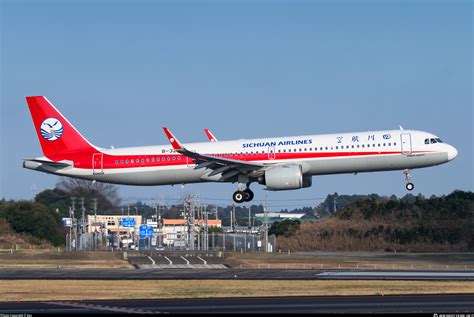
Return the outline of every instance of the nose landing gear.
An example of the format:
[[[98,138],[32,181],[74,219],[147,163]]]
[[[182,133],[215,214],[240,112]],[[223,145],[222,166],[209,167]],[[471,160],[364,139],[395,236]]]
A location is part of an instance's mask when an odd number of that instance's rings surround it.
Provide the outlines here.
[[[414,184],[412,182],[412,178],[410,174],[408,169],[406,169],[403,171],[404,177],[405,175],[406,185],[406,189],[410,191],[414,189]]]

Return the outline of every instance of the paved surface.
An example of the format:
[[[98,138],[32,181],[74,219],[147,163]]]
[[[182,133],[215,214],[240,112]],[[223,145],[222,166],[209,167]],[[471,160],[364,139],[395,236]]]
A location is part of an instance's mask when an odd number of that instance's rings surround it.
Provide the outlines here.
[[[139,269],[193,269],[225,269],[229,267],[225,265],[224,257],[219,257],[213,254],[191,253],[155,253],[152,252],[147,255],[137,255],[129,256],[128,260],[130,264]]]
[[[215,313],[363,313],[412,312],[441,313],[470,312],[474,311],[474,295],[423,295],[419,296],[355,296],[333,297],[285,297],[263,298],[232,298],[202,299],[152,300],[89,301],[34,302],[0,302],[0,313],[59,313],[63,314],[72,313]]]
[[[372,271],[362,270],[358,271],[336,270],[293,270],[271,269],[142,269],[138,270],[130,269],[80,269],[76,270],[72,269],[0,269],[0,280],[4,279],[66,279],[89,280],[127,280],[192,279],[231,279],[252,280],[256,279],[279,280],[314,280],[321,279],[344,280],[454,280],[474,280],[474,271]]]

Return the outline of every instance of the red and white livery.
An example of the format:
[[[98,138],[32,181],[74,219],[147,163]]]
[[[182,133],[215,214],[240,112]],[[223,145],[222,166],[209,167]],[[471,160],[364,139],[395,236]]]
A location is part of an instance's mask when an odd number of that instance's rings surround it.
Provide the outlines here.
[[[292,190],[311,186],[313,175],[400,170],[404,171],[407,189],[411,191],[414,187],[408,170],[412,169],[439,165],[453,160],[457,155],[457,150],[452,146],[441,141],[437,136],[427,132],[411,130],[393,130],[347,133],[219,141],[206,129],[210,142],[200,143],[181,143],[168,128],[163,128],[170,144],[155,146],[107,149],[95,146],[85,139],[63,115],[43,96],[26,97],[44,156],[33,159],[25,159],[23,164],[25,168],[63,176],[80,178],[109,183],[133,185],[167,185],[206,182],[232,182],[238,184],[238,190],[232,195],[236,203],[253,200],[253,193],[249,187],[254,182],[265,185],[267,190]]]

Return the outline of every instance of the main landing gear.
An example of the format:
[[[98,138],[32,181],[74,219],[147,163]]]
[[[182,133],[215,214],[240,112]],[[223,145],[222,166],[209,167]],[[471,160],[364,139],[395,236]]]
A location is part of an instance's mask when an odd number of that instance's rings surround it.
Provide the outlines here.
[[[406,185],[406,189],[410,191],[412,191],[414,188],[414,184],[412,182],[412,178],[410,174],[408,169],[406,169],[403,171],[404,177],[405,175]]]
[[[244,190],[236,190],[238,191],[234,192],[233,197],[234,202],[239,203],[247,202],[251,201],[254,197],[254,193],[248,187]]]

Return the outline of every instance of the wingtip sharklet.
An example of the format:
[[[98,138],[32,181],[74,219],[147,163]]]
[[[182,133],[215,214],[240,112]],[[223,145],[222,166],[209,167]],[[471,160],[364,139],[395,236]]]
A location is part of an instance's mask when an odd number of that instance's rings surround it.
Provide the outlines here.
[[[178,150],[184,150],[184,148],[180,142],[172,133],[168,128],[164,127],[163,128],[163,129],[167,137],[173,148],[173,149]]]
[[[209,129],[205,128],[204,130],[210,142],[216,142],[218,141]]]

